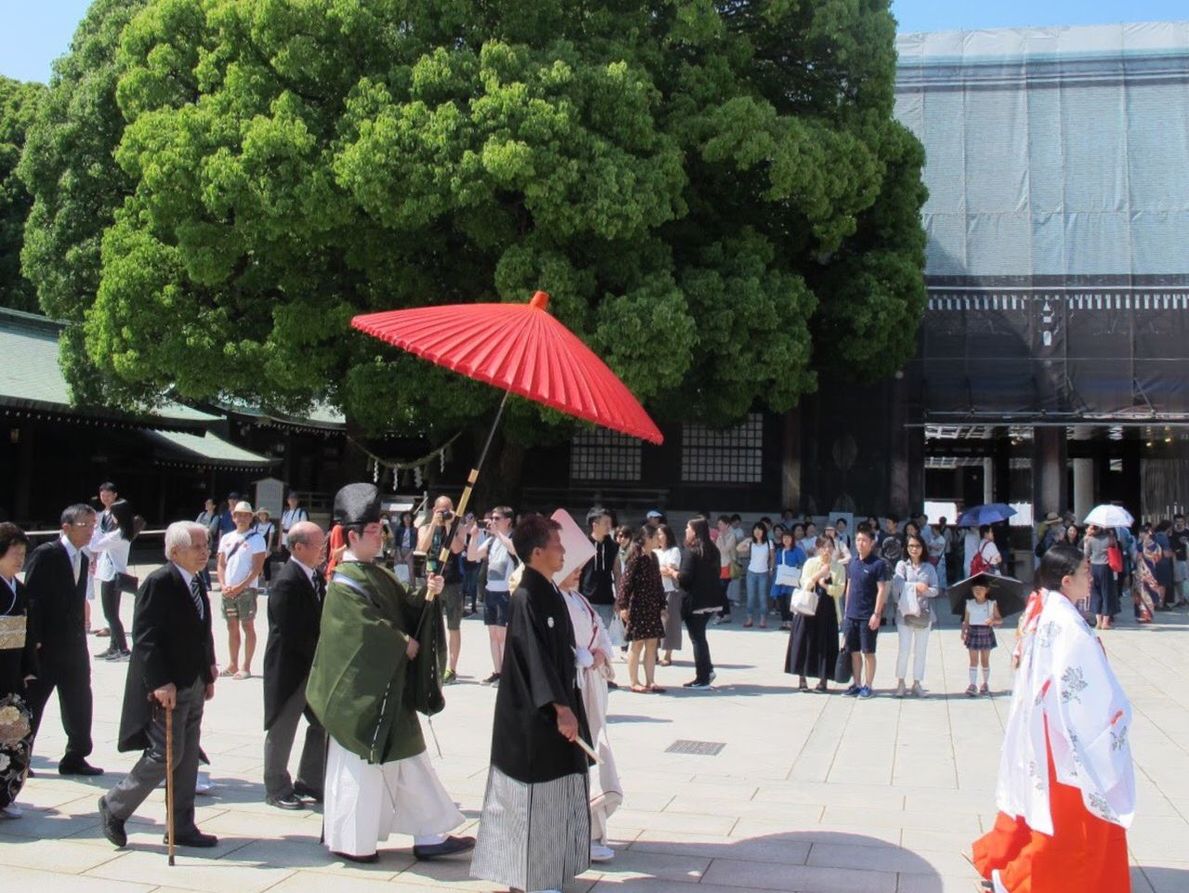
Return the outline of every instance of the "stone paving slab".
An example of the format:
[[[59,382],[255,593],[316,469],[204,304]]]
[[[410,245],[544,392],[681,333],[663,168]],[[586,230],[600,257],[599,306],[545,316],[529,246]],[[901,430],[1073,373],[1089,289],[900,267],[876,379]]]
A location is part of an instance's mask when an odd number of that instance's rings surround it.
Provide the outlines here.
[[[656,671],[665,696],[612,692],[610,727],[627,799],[610,826],[617,860],[595,866],[566,889],[566,893],[731,893],[746,890],[800,893],[971,893],[976,876],[962,855],[993,819],[995,772],[1008,705],[1010,630],[992,654],[994,698],[965,698],[967,654],[952,624],[930,635],[925,700],[891,698],[897,641],[894,634],[879,637],[878,698],[865,702],[797,691],[781,670],[788,635],[779,631],[712,626],[709,636],[719,675],[717,690],[700,694],[679,688],[693,674],[689,651],[678,652],[676,665]],[[130,847],[117,852],[102,838],[94,802],[131,767],[136,755],[115,752],[118,714],[127,664],[96,663],[94,667],[96,763],[109,771],[102,779],[59,778],[55,763],[64,739],[51,701],[34,764],[38,772],[21,795],[25,818],[0,822],[0,868],[6,890],[38,887],[65,892],[154,891],[381,893],[391,891],[492,890],[492,884],[470,880],[466,859],[427,863],[413,861],[409,837],[391,837],[375,866],[348,865],[329,856],[319,842],[319,812],[285,813],[262,803],[261,679],[220,680],[204,721],[204,746],[213,761],[214,792],[198,799],[198,824],[221,838],[213,852],[181,851],[176,867],[167,867],[162,843],[163,793],[155,792],[129,824]],[[1142,629],[1126,621],[1103,641],[1137,711],[1132,740],[1137,762],[1140,813],[1129,835],[1135,893],[1189,893],[1189,695],[1179,682],[1189,673],[1189,616],[1161,614],[1159,623]],[[463,626],[462,682],[448,689],[448,708],[426,729],[430,752],[445,785],[469,819],[461,831],[473,834],[486,780],[494,691],[476,683],[490,672],[485,628],[474,618]],[[676,755],[664,752],[677,738],[724,743],[717,756]],[[263,604],[257,622],[261,646],[252,668],[259,671],[266,628]],[[621,682],[627,682],[626,665],[615,665]],[[224,635],[217,635],[219,654],[225,655]]]

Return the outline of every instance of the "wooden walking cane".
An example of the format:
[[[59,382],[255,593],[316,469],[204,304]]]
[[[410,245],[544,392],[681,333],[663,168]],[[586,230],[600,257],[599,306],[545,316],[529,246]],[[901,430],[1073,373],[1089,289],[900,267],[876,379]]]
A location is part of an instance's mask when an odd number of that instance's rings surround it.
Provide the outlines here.
[[[173,707],[165,707],[166,729],[166,824],[168,865],[173,866],[175,861],[174,787],[173,766]]]

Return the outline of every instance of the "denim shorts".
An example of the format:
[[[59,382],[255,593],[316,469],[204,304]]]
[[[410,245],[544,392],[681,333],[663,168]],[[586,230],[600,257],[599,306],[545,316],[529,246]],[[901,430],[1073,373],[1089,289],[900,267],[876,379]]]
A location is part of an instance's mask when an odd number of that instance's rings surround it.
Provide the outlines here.
[[[484,612],[484,622],[486,626],[506,627],[509,619],[510,595],[508,591],[494,591],[486,590]]]

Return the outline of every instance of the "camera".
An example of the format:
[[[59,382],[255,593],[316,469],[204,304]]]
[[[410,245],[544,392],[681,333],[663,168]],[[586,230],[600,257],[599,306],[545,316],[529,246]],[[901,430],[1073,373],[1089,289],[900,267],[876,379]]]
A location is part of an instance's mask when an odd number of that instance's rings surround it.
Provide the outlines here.
[[[436,513],[441,517],[443,521],[448,522],[452,521],[454,519],[455,515],[453,511],[441,511]]]

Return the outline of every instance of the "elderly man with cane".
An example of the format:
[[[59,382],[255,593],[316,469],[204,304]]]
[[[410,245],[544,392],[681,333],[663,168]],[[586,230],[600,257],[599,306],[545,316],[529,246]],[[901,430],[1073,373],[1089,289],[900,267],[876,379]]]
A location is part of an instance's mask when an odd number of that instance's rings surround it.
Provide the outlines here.
[[[207,530],[196,522],[177,522],[169,526],[164,537],[167,563],[148,577],[138,592],[132,630],[132,654],[128,673],[118,741],[119,751],[143,750],[142,755],[125,779],[98,801],[104,836],[118,848],[127,845],[124,823],[168,774],[166,843],[194,847],[215,847],[217,837],[200,832],[194,822],[194,794],[200,754],[200,730],[205,701],[213,697],[218,669],[215,660],[209,600],[199,573],[206,566],[208,551]],[[169,740],[176,727],[181,744],[177,753],[172,753]]]

